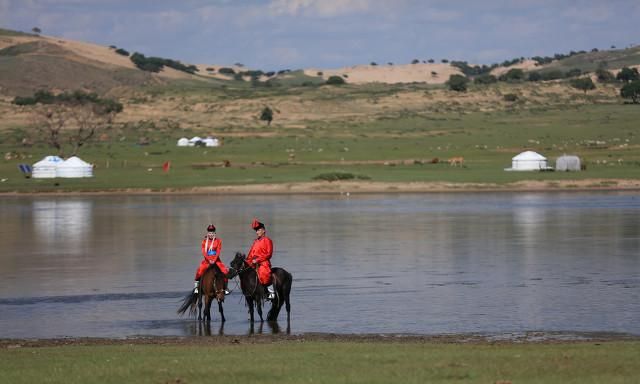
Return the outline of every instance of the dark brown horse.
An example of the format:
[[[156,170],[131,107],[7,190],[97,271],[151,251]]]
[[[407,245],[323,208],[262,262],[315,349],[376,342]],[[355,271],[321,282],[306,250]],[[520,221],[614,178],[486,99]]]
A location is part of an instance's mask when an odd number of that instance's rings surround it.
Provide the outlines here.
[[[267,296],[265,288],[259,283],[256,270],[248,265],[245,261],[247,255],[237,252],[234,258],[231,262],[228,277],[232,278],[238,275],[240,280],[240,285],[248,306],[250,321],[254,323],[254,303],[256,307],[261,321],[263,321],[262,312],[262,303]],[[285,303],[287,314],[287,321],[290,322],[290,294],[292,282],[292,275],[283,268],[276,267],[272,269],[272,279],[276,297],[272,301],[272,305],[270,310],[267,315],[267,321],[276,321],[282,307]]]
[[[177,310],[178,314],[184,314],[189,309],[190,316],[195,316],[197,303],[198,307],[198,320],[203,320],[202,311],[203,297],[205,306],[204,313],[204,320],[211,321],[211,316],[210,312],[211,304],[214,298],[217,300],[222,323],[226,321],[225,320],[222,303],[224,302],[224,282],[225,276],[214,263],[204,272],[200,280],[199,289],[198,294],[191,292],[185,297],[182,306]]]

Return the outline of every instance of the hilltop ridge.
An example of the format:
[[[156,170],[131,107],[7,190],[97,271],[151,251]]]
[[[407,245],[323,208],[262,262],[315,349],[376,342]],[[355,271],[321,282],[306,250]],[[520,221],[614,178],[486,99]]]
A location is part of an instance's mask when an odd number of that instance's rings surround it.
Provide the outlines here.
[[[420,83],[442,85],[454,74],[464,75],[463,67],[473,68],[465,62],[445,61],[439,63],[415,60],[410,64],[381,64],[357,65],[335,69],[310,68],[296,71],[286,70],[275,72],[266,72],[246,68],[240,65],[194,64],[195,71],[191,73],[164,66],[157,73],[139,69],[129,57],[129,53],[114,46],[105,46],[50,36],[38,35],[0,29],[0,71],[4,74],[0,80],[0,93],[10,96],[31,94],[36,90],[43,88],[58,91],[81,89],[105,94],[114,89],[166,83],[176,80],[211,82],[219,85],[226,82],[239,80],[261,82],[278,81],[284,84],[300,85],[324,83],[331,76],[342,77],[347,83],[356,84],[378,83],[385,84]],[[603,65],[613,72],[625,66],[640,67],[640,46],[620,50],[581,52],[540,65],[532,59],[517,60],[506,65],[494,65],[485,73],[500,76],[512,69],[521,69],[526,72],[578,69],[584,73],[588,73]],[[172,59],[165,59],[173,62],[181,63]]]

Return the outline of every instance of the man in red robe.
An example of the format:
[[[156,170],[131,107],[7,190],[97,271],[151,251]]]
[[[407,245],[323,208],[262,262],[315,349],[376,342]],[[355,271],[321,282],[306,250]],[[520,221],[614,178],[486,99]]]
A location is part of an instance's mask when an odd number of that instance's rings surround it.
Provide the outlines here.
[[[256,269],[260,284],[267,287],[268,293],[268,299],[271,300],[275,298],[275,294],[271,274],[271,265],[270,260],[273,254],[273,243],[271,239],[266,236],[266,230],[264,224],[255,219],[252,221],[252,227],[256,232],[257,237],[254,241],[248,253],[246,260],[248,264]]]
[[[220,258],[222,250],[222,240],[216,236],[216,227],[211,223],[207,228],[207,234],[202,241],[201,246],[202,255],[204,259],[201,262],[196,272],[195,281],[194,293],[198,294],[199,282],[202,275],[211,264],[216,264],[221,271],[225,276],[225,280],[224,287],[225,295],[229,294],[228,287],[228,280],[226,277],[228,270]]]

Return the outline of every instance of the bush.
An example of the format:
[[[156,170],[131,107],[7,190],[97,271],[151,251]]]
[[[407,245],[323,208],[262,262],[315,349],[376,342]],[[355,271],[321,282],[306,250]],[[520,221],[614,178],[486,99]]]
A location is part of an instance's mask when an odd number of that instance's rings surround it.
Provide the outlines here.
[[[198,71],[197,67],[193,65],[185,65],[179,62],[174,60],[157,57],[146,57],[142,54],[137,52],[131,55],[130,59],[139,69],[152,72],[158,72],[165,66],[181,71],[193,74]]]
[[[326,82],[327,85],[342,85],[346,83],[344,79],[345,78],[343,78],[339,76],[330,76]]]
[[[597,80],[602,83],[606,83],[613,82],[616,80],[614,74],[609,71],[608,71],[603,68],[600,68],[596,70],[596,72]]]
[[[528,81],[535,82],[541,81],[542,79],[542,75],[538,72],[530,72],[528,76]]]
[[[631,68],[625,67],[621,69],[621,71],[617,73],[616,79],[627,83],[638,80],[640,80],[640,74],[636,68]]]
[[[497,78],[493,75],[482,75],[480,76],[479,76],[474,79],[474,83],[479,84],[492,84],[498,82]]]
[[[470,80],[466,77],[461,75],[455,74],[450,76],[449,80],[447,82],[449,89],[454,91],[461,92],[465,92],[467,89],[467,85],[469,81]]]
[[[504,100],[510,102],[514,102],[518,100],[518,96],[516,94],[510,93],[509,94],[505,94],[503,97]]]
[[[582,70],[581,70],[578,68],[574,68],[566,72],[565,77],[569,78],[572,77],[577,77],[581,75],[582,75]]]
[[[500,80],[503,81],[512,82],[516,82],[523,81],[525,78],[525,74],[523,70],[514,68],[500,76]]]
[[[370,177],[362,175],[355,175],[350,173],[340,172],[333,172],[329,173],[324,173],[316,176],[311,179],[316,180],[323,180],[332,182],[333,181],[358,179],[363,180],[370,180]]]
[[[130,53],[124,49],[120,48],[119,48],[115,50],[116,53],[121,55],[129,57]]]
[[[221,68],[217,71],[221,74],[229,75],[233,75],[235,74],[235,70],[231,68],[225,67]]]

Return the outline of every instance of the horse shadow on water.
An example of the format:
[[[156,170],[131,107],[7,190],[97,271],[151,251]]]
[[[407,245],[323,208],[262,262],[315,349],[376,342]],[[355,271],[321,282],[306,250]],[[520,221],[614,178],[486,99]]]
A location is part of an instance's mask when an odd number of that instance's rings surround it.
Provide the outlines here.
[[[224,289],[224,282],[225,276],[214,263],[204,272],[201,278],[198,293],[191,292],[184,298],[183,303],[178,310],[178,314],[184,314],[188,309],[190,315],[195,317],[197,304],[198,320],[203,320],[202,306],[204,300],[204,321],[211,321],[210,309],[213,300],[217,299],[219,312],[221,316],[221,322],[225,323],[225,318],[222,304],[225,298]]]
[[[264,321],[262,311],[262,305],[267,296],[266,288],[259,283],[256,270],[246,263],[246,255],[237,251],[234,259],[231,261],[228,276],[231,279],[238,275],[240,282],[240,286],[248,307],[249,319],[252,324],[254,323],[254,304],[256,308],[261,321]],[[267,315],[267,321],[272,322],[276,322],[282,306],[285,305],[287,313],[287,318],[288,330],[290,325],[290,295],[292,283],[292,275],[283,268],[275,267],[272,270],[272,278],[275,294],[275,298],[272,300],[271,307]],[[250,333],[254,333],[251,328]]]

